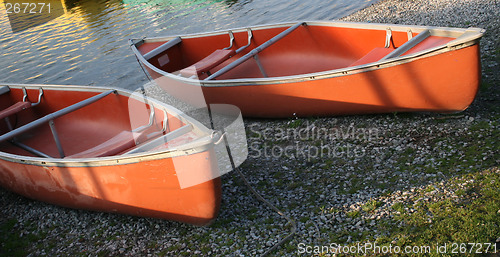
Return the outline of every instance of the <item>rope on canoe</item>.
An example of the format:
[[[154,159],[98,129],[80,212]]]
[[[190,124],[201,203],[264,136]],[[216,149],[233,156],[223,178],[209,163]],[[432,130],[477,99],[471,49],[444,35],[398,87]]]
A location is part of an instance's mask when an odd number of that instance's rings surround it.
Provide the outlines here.
[[[256,198],[265,204],[277,213],[288,221],[288,223],[292,225],[292,228],[289,234],[265,252],[264,252],[262,256],[266,256],[275,251],[278,247],[286,242],[291,239],[296,232],[297,228],[295,221],[291,218],[285,214],[274,205],[264,198],[252,186],[246,178],[242,172],[234,163],[231,153],[231,151],[227,137],[224,136],[225,145],[227,150],[230,162],[232,167],[238,174],[252,193],[254,194]],[[209,110],[210,119],[212,122],[212,116]],[[224,135],[224,130],[222,127],[222,132]],[[213,128],[213,123],[212,126]]]
[[[133,55],[135,56],[138,63],[144,73],[147,78],[148,78],[149,82],[152,82],[152,78],[150,76],[146,71],[142,64],[138,58],[137,55]],[[144,94],[145,89],[144,91],[144,86],[142,86],[142,90]]]

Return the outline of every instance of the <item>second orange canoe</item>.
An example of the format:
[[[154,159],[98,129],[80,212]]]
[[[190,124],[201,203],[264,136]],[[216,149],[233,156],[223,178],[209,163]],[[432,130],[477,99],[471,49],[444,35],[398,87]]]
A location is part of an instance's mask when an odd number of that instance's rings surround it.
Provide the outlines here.
[[[207,104],[223,103],[238,106],[244,116],[265,117],[321,116],[371,113],[423,111],[452,112],[464,110],[472,103],[477,92],[481,77],[479,49],[479,40],[485,31],[474,27],[469,29],[326,21],[305,22],[277,24],[189,35],[139,39],[131,39],[132,49],[149,74],[159,86],[169,93],[188,102],[200,97],[191,97],[199,90]]]

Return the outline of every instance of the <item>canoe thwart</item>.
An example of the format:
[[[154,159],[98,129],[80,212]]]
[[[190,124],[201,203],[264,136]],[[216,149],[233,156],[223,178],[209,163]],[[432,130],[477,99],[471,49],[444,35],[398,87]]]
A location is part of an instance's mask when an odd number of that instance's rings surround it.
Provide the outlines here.
[[[248,53],[231,63],[213,74],[206,78],[205,80],[210,80],[224,74],[247,60],[255,55],[259,53],[276,42],[281,39],[295,30],[299,27],[306,24],[305,22],[298,22],[298,23],[282,32],[264,43],[257,47],[252,50]]]
[[[182,39],[179,37],[177,37],[161,45],[147,53],[142,56],[147,60],[148,60],[167,50],[172,47],[182,42]]]

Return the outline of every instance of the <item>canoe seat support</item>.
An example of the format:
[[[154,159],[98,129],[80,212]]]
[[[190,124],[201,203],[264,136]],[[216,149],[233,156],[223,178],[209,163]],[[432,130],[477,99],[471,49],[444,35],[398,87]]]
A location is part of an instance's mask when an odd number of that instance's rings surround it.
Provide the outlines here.
[[[41,88],[39,89],[39,93],[38,100],[35,104],[29,101],[27,92],[25,88],[23,87],[22,89],[24,94],[23,99],[23,101],[18,102],[5,109],[1,111],[0,112],[0,119],[8,118],[8,117],[28,108],[33,107],[39,104],[43,95],[43,89]],[[5,91],[7,92],[11,91],[10,90],[10,88],[9,91]]]
[[[400,56],[409,50],[429,37],[431,34],[430,30],[424,30],[416,36],[411,38],[411,39],[381,59],[382,60],[386,60],[391,58],[395,58]]]
[[[53,157],[46,154],[33,148],[15,140],[16,139],[12,139],[10,142],[14,145],[37,156],[47,158],[53,158]]]
[[[392,36],[392,32],[391,28],[387,28],[386,31],[386,33],[385,46],[383,47],[388,48],[390,47],[390,44]]]
[[[252,57],[256,55],[265,49],[284,37],[301,26],[306,25],[306,23],[304,22],[299,22],[269,40],[255,48],[248,53],[231,63],[204,79],[205,80],[210,80],[224,74],[230,70],[236,67]]]
[[[239,53],[251,45],[251,41],[253,37],[253,34],[251,28],[247,28],[248,40],[248,41],[247,45],[243,46],[239,48],[235,51],[237,55]]]
[[[40,88],[39,90],[40,92],[37,103],[32,103],[28,101],[27,92],[23,86],[23,92],[24,94],[22,102],[18,102],[15,104],[7,108],[0,112],[0,119],[4,119],[6,123],[9,130],[12,131],[13,127],[9,119],[9,115],[10,116],[25,109],[29,108],[38,104],[41,102],[41,97],[43,94],[43,90]],[[51,157],[47,155],[22,143],[16,141],[16,138],[11,138],[10,143],[16,146],[34,154],[41,157],[49,158]],[[8,86],[4,86],[0,88],[0,95],[10,92],[10,88]]]
[[[230,45],[227,47],[222,49],[224,50],[228,50],[232,48],[233,46],[234,40],[234,36],[232,31],[228,31],[228,33],[230,37]]]
[[[182,39],[179,37],[177,37],[161,45],[147,53],[142,56],[147,60],[148,60],[171,48],[172,47],[182,42]]]
[[[110,90],[94,96],[72,105],[47,115],[18,128],[12,130],[0,136],[0,142],[13,138],[29,130],[44,124],[49,123],[55,141],[60,154],[62,159],[64,156],[64,152],[60,143],[57,132],[55,128],[54,120],[59,117],[82,108],[99,100],[112,93],[117,92],[114,90]]]
[[[258,56],[258,54],[254,55],[253,57],[255,60],[263,76],[263,77],[267,78],[268,76]]]
[[[387,29],[386,43],[385,47],[379,47],[375,48],[364,56],[347,67],[349,67],[367,64],[370,63],[385,60],[392,58],[395,58],[400,56],[424,40],[430,36],[430,31],[426,30],[420,33],[415,37],[411,37],[408,41],[399,47],[394,49],[387,46],[390,46],[391,30]],[[412,33],[410,31],[409,35]]]
[[[413,33],[411,29],[409,29],[408,28],[407,33],[408,40],[411,40],[413,37]]]
[[[209,71],[219,65],[233,56],[239,53],[245,49],[251,44],[251,40],[253,36],[252,32],[250,28],[247,29],[248,35],[248,45],[243,46],[236,50],[231,50],[232,46],[233,48],[234,36],[232,31],[228,32],[230,36],[230,46],[225,48],[216,50],[212,53],[203,59],[194,64],[179,71],[180,76],[189,77],[197,76],[200,77],[204,73],[211,75]]]

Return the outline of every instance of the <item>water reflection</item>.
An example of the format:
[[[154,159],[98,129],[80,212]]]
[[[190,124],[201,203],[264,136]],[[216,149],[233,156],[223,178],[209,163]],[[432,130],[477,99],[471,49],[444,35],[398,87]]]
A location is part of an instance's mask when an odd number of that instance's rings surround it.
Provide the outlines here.
[[[43,24],[19,31],[13,31],[10,27],[4,4],[0,4],[0,70],[3,82],[18,83],[44,83],[107,86],[135,89],[146,82],[146,77],[142,73],[127,43],[127,39],[145,36],[172,35],[249,26],[259,24],[299,20],[333,19],[341,17],[377,0],[367,0],[347,1],[343,0],[279,1],[253,0],[194,0],[190,1],[174,0],[161,1],[157,0],[61,0],[66,13]]]
[[[7,18],[11,28],[14,33],[22,31],[48,22],[66,13],[66,8],[61,0],[46,0],[42,2],[38,2],[18,0],[3,0],[3,4]]]

